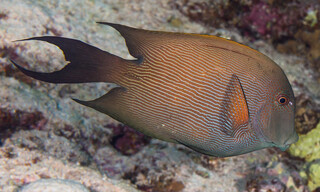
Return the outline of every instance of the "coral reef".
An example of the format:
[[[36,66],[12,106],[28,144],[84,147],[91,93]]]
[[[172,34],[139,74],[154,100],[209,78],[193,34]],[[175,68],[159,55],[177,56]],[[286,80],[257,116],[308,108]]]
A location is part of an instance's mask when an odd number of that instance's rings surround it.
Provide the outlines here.
[[[274,41],[279,41],[293,36],[302,26],[306,26],[306,28],[315,28],[319,26],[317,19],[319,16],[318,11],[319,7],[316,1],[310,1],[308,2],[296,0],[292,1],[287,0],[279,2],[277,1],[257,0],[253,1],[240,0],[230,1],[223,1],[205,0],[201,1],[185,0],[180,2],[172,1],[173,6],[191,19],[191,20],[201,22],[209,26],[218,28],[223,27],[236,27],[245,35],[251,36],[253,38],[262,38],[271,39]]]
[[[320,61],[320,46],[319,42],[320,36],[320,29],[316,29],[315,31],[307,31],[299,30],[295,35],[296,40],[297,38],[298,43],[304,44],[308,49],[308,51],[304,53],[308,54],[307,55],[307,58],[313,63],[318,70],[319,73],[320,71],[320,65],[319,67]]]
[[[311,164],[308,168],[307,174],[308,176],[308,185],[310,190],[316,192],[320,190],[320,162],[318,161],[316,162]]]
[[[166,191],[171,192],[178,191],[176,192],[182,191],[185,187],[182,181],[176,178],[180,171],[176,169],[178,165],[176,163],[170,162],[171,157],[169,157],[167,153],[159,151],[149,155],[145,155],[145,160],[140,159],[141,157],[136,159],[137,163],[135,165],[133,169],[129,170],[123,175],[123,179],[130,180],[133,184],[137,185],[138,189],[149,192],[153,191],[166,192]],[[169,162],[166,162],[166,159],[169,159]]]
[[[31,187],[34,186],[32,183],[45,178],[50,184],[53,181],[66,180],[71,181],[73,185],[75,182],[80,183],[91,191],[102,192],[108,191],[113,192],[125,192],[129,191],[136,192],[138,191],[133,187],[124,182],[112,180],[104,176],[92,168],[80,166],[70,162],[60,160],[47,155],[39,153],[37,150],[29,150],[17,147],[7,140],[4,147],[0,148],[0,167],[2,171],[0,181],[0,191],[9,192],[19,191],[20,188],[24,186],[28,189],[27,184],[31,184]],[[46,191],[46,186],[38,186],[38,191]],[[69,182],[63,182],[70,187]],[[59,190],[63,192],[67,190]],[[11,155],[7,156],[9,152]],[[36,189],[32,190],[28,191],[35,191]],[[52,179],[58,179],[56,180],[50,180]]]
[[[294,38],[283,43],[281,43],[277,44],[277,50],[282,53],[299,55],[306,56],[309,64],[314,70],[315,68],[318,74],[320,73],[320,47],[319,43],[320,35],[320,30],[319,28],[312,31],[304,30],[300,29],[294,34]]]
[[[319,123],[316,128],[304,135],[300,135],[300,138],[298,142],[294,144],[291,145],[288,151],[291,155],[303,158],[308,162],[310,162],[320,158],[320,152],[319,154],[320,148],[320,123]]]
[[[80,146],[77,144],[69,141],[67,138],[54,135],[49,132],[45,131],[34,130],[28,131],[21,130],[21,131],[16,132],[12,135],[11,139],[14,144],[20,147],[30,150],[38,150],[42,152],[60,159],[66,160],[84,165],[90,165],[90,158],[86,152],[82,150]]]
[[[304,94],[302,94],[296,97],[296,104],[297,108],[295,118],[295,124],[297,132],[301,134],[305,134],[315,128],[320,121],[320,108],[319,104],[315,103],[312,99]]]
[[[308,162],[303,168],[300,172],[300,175],[305,177],[308,181],[308,185],[311,190],[315,190],[316,188],[320,188],[320,168],[319,164],[320,158],[320,152],[319,154],[320,148],[320,123],[316,126],[317,127],[306,134],[302,135],[300,135],[300,138],[298,142],[290,146],[289,150],[288,151],[290,155],[301,158],[306,159],[304,160]]]
[[[141,150],[141,148],[148,144],[149,143],[151,138],[150,138],[139,132],[127,126],[120,124],[116,125],[112,124],[111,125],[107,125],[107,127],[112,129],[113,131],[111,141],[111,145],[120,152],[125,155],[132,155],[136,153]]]
[[[2,143],[6,138],[10,137],[13,133],[18,131],[22,129],[28,130],[33,129],[42,130],[45,125],[47,121],[44,117],[42,113],[38,111],[32,112],[23,111],[19,110],[9,111],[10,110],[4,108],[0,108],[0,138]]]
[[[303,179],[296,170],[288,171],[288,168],[286,164],[273,161],[265,164],[261,164],[252,169],[252,173],[249,174],[246,183],[247,190],[251,192],[260,191],[284,192],[289,191],[300,191],[302,192],[307,190],[307,188],[304,184],[306,180]]]

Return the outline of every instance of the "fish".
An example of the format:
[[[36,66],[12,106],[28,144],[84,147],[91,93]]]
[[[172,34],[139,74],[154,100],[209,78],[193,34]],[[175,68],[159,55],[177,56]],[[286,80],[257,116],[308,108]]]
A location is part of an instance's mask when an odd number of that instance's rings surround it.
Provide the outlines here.
[[[226,157],[239,155],[270,147],[276,147],[284,151],[299,138],[294,126],[294,118],[296,105],[293,90],[284,72],[275,62],[265,55],[245,45],[216,36],[208,35],[154,31],[134,28],[119,24],[104,22],[96,22],[111,27],[118,31],[124,39],[129,52],[135,59],[124,59],[83,42],[79,40],[54,36],[41,36],[20,40],[21,41],[37,40],[53,44],[61,49],[68,64],[60,70],[51,73],[37,72],[24,68],[11,59],[11,61],[18,69],[26,75],[41,81],[52,83],[76,83],[101,82],[113,83],[117,86],[99,98],[89,101],[72,99],[78,103],[103,113],[151,137],[169,142],[181,144],[200,153],[217,157]]]

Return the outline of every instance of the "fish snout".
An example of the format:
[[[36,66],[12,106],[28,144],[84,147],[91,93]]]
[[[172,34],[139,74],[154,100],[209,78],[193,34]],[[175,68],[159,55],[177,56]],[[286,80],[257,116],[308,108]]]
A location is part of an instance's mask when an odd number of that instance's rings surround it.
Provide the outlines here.
[[[278,146],[278,148],[282,151],[283,151],[287,150],[290,145],[288,144],[284,144],[286,145]]]
[[[276,146],[281,150],[284,151],[292,144],[298,141],[299,137],[297,133],[294,131],[292,136],[291,136],[281,145]]]
[[[292,136],[289,137],[285,142],[285,144],[289,145],[294,143],[298,141],[299,139],[299,137],[296,131],[294,131],[292,135]]]

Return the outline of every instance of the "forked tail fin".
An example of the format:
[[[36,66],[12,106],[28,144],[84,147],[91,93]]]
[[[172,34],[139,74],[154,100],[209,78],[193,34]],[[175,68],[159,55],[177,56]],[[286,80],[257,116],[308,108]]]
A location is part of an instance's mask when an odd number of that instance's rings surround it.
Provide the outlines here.
[[[61,70],[50,73],[46,73],[31,71],[24,68],[20,66],[12,60],[11,61],[15,66],[25,74],[36,79],[47,82],[54,83],[76,83],[97,82],[101,82],[120,83],[121,77],[125,72],[128,65],[135,64],[128,60],[123,59],[119,57],[77,40],[67,38],[51,36],[43,36],[41,37],[35,37],[18,41],[35,40],[45,41],[59,47],[63,51],[65,58],[69,63]]]

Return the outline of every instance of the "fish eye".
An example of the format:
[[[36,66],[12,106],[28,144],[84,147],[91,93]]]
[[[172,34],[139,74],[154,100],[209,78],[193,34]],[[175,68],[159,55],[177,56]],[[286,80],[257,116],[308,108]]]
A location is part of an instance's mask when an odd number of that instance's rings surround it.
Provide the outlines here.
[[[287,96],[285,95],[279,95],[277,98],[277,100],[278,104],[283,105],[287,105],[289,102],[289,100]]]

